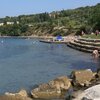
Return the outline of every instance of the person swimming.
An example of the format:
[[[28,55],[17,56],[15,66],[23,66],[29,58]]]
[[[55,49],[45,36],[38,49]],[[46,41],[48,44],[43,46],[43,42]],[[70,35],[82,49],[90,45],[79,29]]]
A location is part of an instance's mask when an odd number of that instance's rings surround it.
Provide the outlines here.
[[[92,55],[94,58],[98,58],[100,55],[99,56],[99,52],[96,48],[94,51],[93,49]]]

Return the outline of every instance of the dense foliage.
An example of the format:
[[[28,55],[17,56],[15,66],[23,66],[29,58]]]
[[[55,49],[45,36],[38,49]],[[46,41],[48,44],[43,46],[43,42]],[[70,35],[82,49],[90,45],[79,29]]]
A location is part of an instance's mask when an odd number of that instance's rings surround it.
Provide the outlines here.
[[[83,30],[86,33],[91,33],[91,32],[96,30],[100,30],[100,4],[98,4],[95,6],[88,7],[90,6],[85,7],[81,7],[76,9],[70,10],[55,11],[50,13],[45,12],[45,13],[36,14],[30,15],[21,15],[17,17],[12,17],[6,16],[5,18],[1,18],[0,21],[0,23],[4,23],[4,25],[1,25],[0,28],[0,33],[3,37],[3,35],[17,36],[21,36],[40,35],[55,35],[53,36],[60,34],[60,35],[77,34],[77,35],[81,33]],[[7,24],[7,22],[14,22],[14,24]],[[15,23],[18,21],[20,23]]]

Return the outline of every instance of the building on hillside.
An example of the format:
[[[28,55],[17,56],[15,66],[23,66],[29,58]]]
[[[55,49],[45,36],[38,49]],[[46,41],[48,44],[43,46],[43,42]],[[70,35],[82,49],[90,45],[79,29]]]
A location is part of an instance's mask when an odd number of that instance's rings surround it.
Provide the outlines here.
[[[30,27],[34,26],[32,24],[28,24],[29,28]]]
[[[12,25],[16,23],[17,24],[19,24],[19,21],[13,22],[9,22],[11,21],[7,22],[6,21],[6,25]],[[3,26],[5,24],[2,22],[1,21],[0,26]]]
[[[3,26],[4,24],[5,23],[0,23],[0,26]]]
[[[19,21],[16,21],[17,24],[19,24]]]
[[[9,25],[13,25],[15,23],[13,22],[8,22],[5,24]]]
[[[57,18],[60,14],[61,13],[57,12],[53,11],[55,12],[49,13],[49,17]]]

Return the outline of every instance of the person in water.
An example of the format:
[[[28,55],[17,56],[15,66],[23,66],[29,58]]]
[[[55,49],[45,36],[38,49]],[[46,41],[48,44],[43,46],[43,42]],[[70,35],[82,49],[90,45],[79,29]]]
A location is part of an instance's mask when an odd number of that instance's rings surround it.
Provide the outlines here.
[[[92,54],[94,58],[98,58],[99,56],[99,52],[96,48],[95,50],[93,50]]]

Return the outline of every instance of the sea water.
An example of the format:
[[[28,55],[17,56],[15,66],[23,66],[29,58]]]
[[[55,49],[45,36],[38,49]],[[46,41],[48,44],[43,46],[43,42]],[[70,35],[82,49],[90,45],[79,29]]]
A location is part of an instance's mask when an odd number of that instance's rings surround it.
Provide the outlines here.
[[[99,60],[97,59],[93,59],[90,53],[84,53],[70,48],[65,44],[51,44],[39,42],[39,40],[37,39],[30,39],[12,38],[0,38],[0,94],[2,94],[6,92],[17,92],[21,89],[27,89],[25,90],[30,91],[34,88],[33,87],[42,83],[45,83],[57,77],[65,75],[70,75],[71,71],[75,70],[76,69],[92,69],[94,72],[100,65]]]

